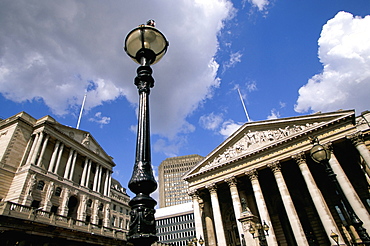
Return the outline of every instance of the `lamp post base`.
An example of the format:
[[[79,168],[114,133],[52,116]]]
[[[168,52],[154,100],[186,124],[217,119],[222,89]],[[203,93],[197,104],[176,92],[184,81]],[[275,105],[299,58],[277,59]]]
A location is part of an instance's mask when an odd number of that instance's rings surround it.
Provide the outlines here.
[[[147,195],[142,193],[138,193],[129,203],[131,210],[130,214],[131,218],[130,225],[130,230],[128,234],[128,242],[129,242],[136,246],[149,246],[158,240],[158,238],[156,235],[155,216],[154,218],[155,210],[154,208],[157,203],[154,199]]]

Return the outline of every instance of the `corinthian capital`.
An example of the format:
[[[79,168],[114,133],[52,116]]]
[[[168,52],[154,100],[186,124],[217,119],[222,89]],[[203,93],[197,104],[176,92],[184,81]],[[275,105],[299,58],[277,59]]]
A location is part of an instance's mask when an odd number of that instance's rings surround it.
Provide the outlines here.
[[[273,173],[280,172],[281,172],[281,165],[279,161],[275,161],[267,165],[273,172]]]
[[[292,160],[293,159],[299,164],[297,165],[305,164],[306,162],[306,157],[304,153],[302,152],[298,154],[292,156]]]
[[[211,192],[209,193],[213,193],[217,192],[217,185],[214,183],[211,184],[206,186],[206,188]]]
[[[363,136],[362,132],[356,132],[356,133],[346,136],[346,138],[350,140],[355,146],[357,146],[361,144],[364,144]]]
[[[258,173],[256,169],[252,169],[252,170],[245,172],[245,173],[251,181],[257,179],[258,179]]]
[[[237,181],[235,177],[233,176],[234,177],[227,178],[226,177],[225,182],[227,182],[230,188],[231,187],[235,187],[237,185]]]

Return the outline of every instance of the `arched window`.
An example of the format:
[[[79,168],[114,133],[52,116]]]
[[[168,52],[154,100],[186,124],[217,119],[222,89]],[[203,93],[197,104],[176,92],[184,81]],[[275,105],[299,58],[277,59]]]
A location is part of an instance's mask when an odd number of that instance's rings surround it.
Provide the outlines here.
[[[54,195],[58,197],[60,197],[62,191],[61,187],[57,187],[55,190],[55,191]]]
[[[92,205],[92,201],[93,200],[89,199],[86,204],[87,204],[87,207],[91,207]]]
[[[39,190],[43,190],[45,184],[44,181],[40,180],[37,185],[37,189]]]

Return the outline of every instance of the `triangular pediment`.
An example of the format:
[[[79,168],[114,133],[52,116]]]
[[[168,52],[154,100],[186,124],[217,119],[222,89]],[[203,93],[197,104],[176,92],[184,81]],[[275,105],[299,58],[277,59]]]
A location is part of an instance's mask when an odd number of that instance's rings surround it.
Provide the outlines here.
[[[54,128],[58,130],[60,132],[66,135],[71,139],[72,139],[83,146],[80,147],[86,148],[98,155],[109,162],[112,162],[112,157],[108,155],[95,139],[89,132],[71,127],[63,125],[59,123],[55,122],[52,123],[52,124]]]
[[[306,133],[347,118],[354,119],[354,110],[347,110],[345,111],[338,111],[330,113],[318,113],[310,115],[286,118],[269,120],[254,122],[248,122],[243,125],[222,143],[184,176],[185,179],[197,174],[212,170],[224,165],[234,160],[253,153],[262,151],[275,145],[283,144],[291,139],[303,136],[307,138]]]

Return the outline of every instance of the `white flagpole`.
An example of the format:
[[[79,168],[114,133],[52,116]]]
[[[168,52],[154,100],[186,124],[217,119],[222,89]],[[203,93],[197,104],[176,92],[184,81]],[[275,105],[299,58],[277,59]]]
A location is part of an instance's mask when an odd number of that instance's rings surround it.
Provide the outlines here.
[[[240,92],[239,88],[237,88],[240,98],[241,101],[246,115],[248,122],[250,122],[250,119],[245,105],[244,101]]]
[[[76,129],[79,129],[81,119],[85,103],[87,95],[88,94],[85,94],[83,100],[79,116]]]

